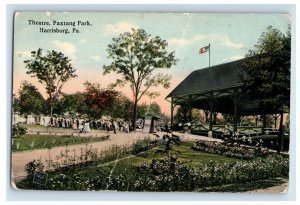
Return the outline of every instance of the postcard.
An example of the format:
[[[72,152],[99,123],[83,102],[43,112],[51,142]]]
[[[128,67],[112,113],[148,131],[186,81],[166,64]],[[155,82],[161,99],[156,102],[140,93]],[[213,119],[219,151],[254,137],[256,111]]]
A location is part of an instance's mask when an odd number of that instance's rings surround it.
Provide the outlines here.
[[[223,13],[150,13],[86,12],[38,12],[18,11],[14,17],[13,72],[11,156],[11,182],[14,189],[23,190],[154,192],[218,192],[283,193],[288,192],[289,174],[291,35],[289,14]]]

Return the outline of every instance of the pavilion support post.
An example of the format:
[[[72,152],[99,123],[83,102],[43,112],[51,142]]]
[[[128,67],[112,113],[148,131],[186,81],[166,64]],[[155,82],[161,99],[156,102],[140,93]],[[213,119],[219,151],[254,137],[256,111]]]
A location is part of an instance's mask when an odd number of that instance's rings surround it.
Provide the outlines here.
[[[238,122],[237,117],[238,119],[237,112],[237,106],[238,108],[237,103],[236,101],[234,104],[234,129],[233,130],[236,134],[237,130],[237,124]]]
[[[173,126],[173,117],[174,105],[173,98],[171,98],[171,130]]]
[[[239,97],[239,93],[237,89],[235,89],[234,92],[234,99],[233,97],[234,105],[234,125],[233,132],[236,133],[237,131],[238,117],[239,119],[238,113],[238,109]]]
[[[265,114],[263,114],[262,119],[263,117],[263,122],[262,131],[262,135],[266,134],[265,133],[265,130],[267,122],[267,115]]]
[[[281,151],[282,153],[284,150],[284,132],[283,117],[284,117],[283,115],[283,111],[281,111],[280,114],[280,123],[279,127],[278,140],[278,145],[277,152],[279,155]]]
[[[191,124],[192,118],[192,95],[189,95],[189,102],[188,106],[189,116],[189,121]]]
[[[210,92],[209,105],[210,112],[209,110],[210,114],[209,112],[210,115],[209,120],[209,126],[208,137],[212,137],[213,135],[212,131],[213,115],[213,103],[214,105],[213,91]]]
[[[209,131],[212,131],[213,115],[213,104],[214,103],[210,102],[210,110],[209,125]]]

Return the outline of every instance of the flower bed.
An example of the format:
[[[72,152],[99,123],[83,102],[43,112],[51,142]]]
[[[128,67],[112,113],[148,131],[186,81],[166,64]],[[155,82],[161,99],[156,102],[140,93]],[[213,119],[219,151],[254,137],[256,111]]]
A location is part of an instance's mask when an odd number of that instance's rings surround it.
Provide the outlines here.
[[[268,150],[259,146],[254,147],[245,145],[235,144],[231,144],[230,146],[224,143],[214,142],[210,142],[202,140],[198,140],[192,147],[192,149],[199,151],[201,151],[214,154],[219,154],[223,155],[227,157],[232,157],[242,159],[246,159],[248,160],[253,159],[256,157],[264,157],[268,155],[269,154]]]
[[[133,191],[140,191],[193,191],[210,186],[216,186],[228,184],[236,184],[278,177],[288,177],[288,159],[274,155],[267,156],[269,157],[256,159],[249,162],[239,162],[231,164],[216,163],[212,162],[200,169],[196,170],[176,160],[171,161],[165,160],[153,160],[151,164],[141,164],[138,168],[141,173],[137,178],[134,184]]]

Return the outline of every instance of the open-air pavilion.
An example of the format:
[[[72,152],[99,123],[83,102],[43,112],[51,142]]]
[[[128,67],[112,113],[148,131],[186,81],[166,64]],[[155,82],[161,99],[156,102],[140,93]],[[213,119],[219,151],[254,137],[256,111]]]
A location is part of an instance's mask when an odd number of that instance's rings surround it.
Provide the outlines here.
[[[243,85],[242,78],[246,73],[242,65],[244,59],[240,60],[196,70],[191,73],[166,97],[170,99],[171,105],[171,127],[173,124],[174,108],[178,105],[188,108],[188,121],[191,122],[191,111],[193,108],[208,111],[210,115],[208,124],[208,128],[206,128],[202,125],[198,125],[198,128],[202,127],[204,132],[211,136],[222,128],[222,126],[217,126],[213,125],[212,114],[216,112],[219,113],[233,115],[233,132],[238,132],[242,133],[247,130],[248,135],[259,135],[264,134],[265,127],[238,127],[239,117],[244,116],[257,115],[274,114],[276,113],[264,113],[259,106],[260,102],[258,99],[250,99],[243,90]],[[192,128],[192,132],[196,130],[197,126],[193,125]]]

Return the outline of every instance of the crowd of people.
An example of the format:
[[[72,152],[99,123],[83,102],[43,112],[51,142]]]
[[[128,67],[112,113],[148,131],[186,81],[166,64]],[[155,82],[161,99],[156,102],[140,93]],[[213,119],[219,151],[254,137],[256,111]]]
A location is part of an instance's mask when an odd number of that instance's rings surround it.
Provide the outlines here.
[[[23,116],[14,114],[13,123],[14,124],[20,123],[25,124],[38,124],[42,126],[47,126],[61,128],[71,128],[75,130],[78,130],[83,133],[87,133],[93,130],[103,130],[107,132],[123,132],[128,133],[134,131],[133,126],[131,122],[128,122],[121,119],[114,120],[108,119],[90,120],[85,118],[75,117],[75,118],[59,116],[54,115],[53,117],[49,116],[42,116],[44,115],[37,116],[31,115]],[[145,120],[141,118],[137,120],[136,129],[144,129]],[[158,125],[158,123],[155,127],[157,131],[166,131],[170,129],[164,125]]]

